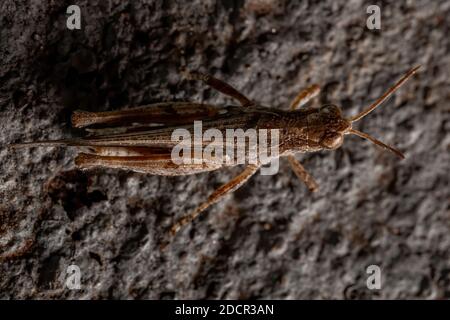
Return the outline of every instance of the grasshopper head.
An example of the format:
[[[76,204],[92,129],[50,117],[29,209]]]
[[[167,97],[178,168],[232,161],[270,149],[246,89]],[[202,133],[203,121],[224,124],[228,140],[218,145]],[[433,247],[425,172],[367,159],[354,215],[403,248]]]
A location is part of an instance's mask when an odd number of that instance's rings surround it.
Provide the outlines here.
[[[322,106],[318,111],[309,115],[307,119],[308,123],[308,140],[316,144],[321,148],[326,149],[336,149],[342,145],[344,136],[351,128],[351,122],[342,117],[342,110],[337,106],[331,104]]]
[[[352,128],[352,123],[358,121],[369,114],[386,100],[412,76],[416,72],[419,67],[415,67],[409,71],[395,84],[390,88],[370,106],[355,116],[350,118],[343,118],[341,109],[334,105],[325,105],[315,112],[312,113],[307,116],[307,138],[310,148],[318,150],[323,149],[335,149],[341,146],[343,142],[343,138],[345,134],[353,134],[370,141],[375,144],[392,152],[403,159],[404,155],[398,150],[393,147],[388,145],[365,133]]]

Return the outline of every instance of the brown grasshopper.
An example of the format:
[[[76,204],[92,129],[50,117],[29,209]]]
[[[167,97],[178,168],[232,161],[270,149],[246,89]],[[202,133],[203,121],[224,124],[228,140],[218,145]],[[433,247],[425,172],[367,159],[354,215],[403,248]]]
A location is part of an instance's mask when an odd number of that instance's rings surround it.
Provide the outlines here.
[[[388,150],[400,157],[405,158],[400,151],[362,132],[352,128],[352,124],[363,118],[380,105],[417,71],[417,67],[407,72],[401,79],[365,110],[350,118],[345,118],[340,108],[334,105],[326,105],[319,108],[300,108],[319,93],[320,89],[318,85],[313,85],[300,92],[291,103],[290,112],[259,106],[230,85],[212,76],[194,72],[187,74],[189,79],[200,80],[218,91],[239,101],[240,106],[230,106],[220,107],[215,105],[186,102],[172,102],[151,104],[147,106],[118,111],[98,112],[75,111],[72,116],[72,125],[77,128],[85,128],[91,133],[85,137],[63,140],[44,141],[16,144],[12,147],[31,146],[54,146],[59,145],[76,147],[81,151],[75,159],[76,166],[83,169],[94,167],[103,167],[123,169],[151,174],[169,176],[186,175],[215,170],[228,165],[215,160],[203,159],[201,163],[176,165],[171,158],[171,151],[176,143],[171,138],[171,133],[177,128],[182,127],[192,130],[192,121],[201,120],[204,128],[216,128],[223,132],[228,128],[254,128],[279,129],[279,156],[286,157],[295,173],[311,191],[316,191],[319,186],[296,158],[294,154],[335,149],[342,146],[344,135],[354,134]],[[179,229],[196,218],[204,210],[241,186],[258,170],[262,163],[247,165],[241,173],[212,193],[207,200],[188,215],[182,218],[172,226],[171,233],[175,234]]]

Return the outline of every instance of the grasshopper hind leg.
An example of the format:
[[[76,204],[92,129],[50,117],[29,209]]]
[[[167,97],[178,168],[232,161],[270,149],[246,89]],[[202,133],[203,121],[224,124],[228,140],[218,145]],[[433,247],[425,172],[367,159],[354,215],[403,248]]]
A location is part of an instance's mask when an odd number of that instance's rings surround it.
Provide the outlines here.
[[[174,125],[193,121],[214,116],[219,112],[215,106],[204,104],[189,102],[161,102],[138,107],[114,111],[92,112],[77,110],[72,115],[72,127],[81,128],[96,126],[94,125],[113,128],[116,127],[129,126],[135,124],[147,125],[152,124]]]
[[[220,163],[212,161],[199,163],[190,163],[179,165],[173,162],[171,158],[171,154],[163,150],[157,150],[150,148],[123,148],[101,147],[92,147],[89,151],[94,153],[79,153],[75,160],[75,165],[81,169],[89,169],[98,167],[109,168],[113,168],[138,172],[155,175],[174,176],[188,175],[215,170],[221,167]]]
[[[193,212],[177,221],[171,228],[170,231],[173,236],[179,231],[182,227],[191,222],[205,210],[213,204],[216,203],[228,194],[234,191],[240,187],[248,181],[250,177],[254,175],[259,168],[259,166],[255,165],[248,165],[240,174],[225,184],[220,187],[211,194],[206,201],[197,207]]]

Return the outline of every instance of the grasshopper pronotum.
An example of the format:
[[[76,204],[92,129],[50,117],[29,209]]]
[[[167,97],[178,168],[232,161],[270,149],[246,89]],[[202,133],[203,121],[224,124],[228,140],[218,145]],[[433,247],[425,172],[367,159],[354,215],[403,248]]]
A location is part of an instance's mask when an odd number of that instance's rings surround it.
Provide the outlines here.
[[[252,128],[279,129],[279,156],[287,158],[292,169],[311,191],[317,191],[318,185],[295,157],[295,153],[313,152],[325,149],[336,149],[342,145],[344,135],[353,134],[368,140],[392,152],[403,159],[404,157],[400,151],[362,132],[352,128],[352,124],[364,117],[376,108],[398,89],[403,83],[417,71],[418,66],[407,72],[401,79],[365,110],[350,118],[343,117],[341,109],[334,105],[326,105],[319,108],[301,108],[320,92],[319,86],[313,85],[300,92],[290,105],[290,112],[259,106],[254,102],[228,84],[211,76],[199,73],[187,73],[188,78],[202,81],[218,91],[239,101],[240,106],[232,106],[220,107],[215,105],[186,102],[172,102],[152,104],[147,106],[118,111],[100,112],[75,111],[72,116],[72,126],[79,128],[86,128],[91,134],[85,137],[63,140],[43,141],[15,144],[11,147],[34,146],[52,146],[59,145],[78,147],[82,152],[74,159],[78,168],[106,167],[124,169],[158,175],[186,175],[215,170],[227,165],[203,158],[201,164],[175,164],[171,158],[171,151],[175,143],[171,139],[172,132],[177,128],[182,127],[192,130],[192,123],[196,120],[202,120],[204,129],[215,128],[223,132],[228,128]],[[204,210],[241,186],[258,170],[262,163],[247,165],[241,173],[212,193],[205,202],[192,212],[175,223],[170,230],[174,235],[179,229],[194,219]]]

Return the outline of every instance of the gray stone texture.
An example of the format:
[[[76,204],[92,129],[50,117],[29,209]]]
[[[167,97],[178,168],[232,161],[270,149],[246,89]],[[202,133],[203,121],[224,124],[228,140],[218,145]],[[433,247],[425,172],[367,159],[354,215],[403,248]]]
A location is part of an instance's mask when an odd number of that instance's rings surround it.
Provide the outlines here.
[[[27,1],[5,0],[0,5],[0,298],[100,299],[195,299],[199,298],[354,299],[450,298],[450,196],[449,181],[450,159],[450,1],[443,1],[286,1],[280,0],[216,1],[140,1],[127,0]],[[339,150],[297,156],[320,184],[320,192],[311,195],[283,160],[277,176],[257,176],[178,234],[164,251],[159,248],[171,223],[193,209],[217,187],[239,172],[240,167],[186,177],[160,177],[109,169],[78,171],[73,164],[75,149],[39,148],[10,151],[5,144],[38,139],[53,139],[83,134],[69,126],[70,113],[78,108],[93,111],[112,110],[162,101],[205,101],[222,104],[232,101],[199,83],[186,81],[179,74],[180,67],[191,67],[221,77],[263,105],[286,109],[300,88],[318,82],[323,89],[315,104],[335,103],[352,116],[372,102],[411,67],[421,64],[422,68],[395,96],[355,127],[403,150],[407,157],[404,161],[357,137],[347,137]],[[378,264],[382,272],[382,289],[370,291],[366,286],[366,266]],[[81,7],[82,30],[66,29],[66,7],[74,3]],[[73,263],[81,267],[82,290],[66,289],[66,268]],[[366,29],[367,5],[378,4],[381,8],[381,30]]]

